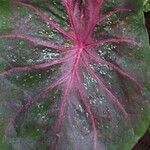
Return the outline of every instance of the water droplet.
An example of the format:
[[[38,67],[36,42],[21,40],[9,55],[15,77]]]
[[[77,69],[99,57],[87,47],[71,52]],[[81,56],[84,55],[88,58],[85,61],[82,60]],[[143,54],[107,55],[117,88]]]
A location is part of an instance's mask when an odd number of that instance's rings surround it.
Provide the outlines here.
[[[41,131],[39,130],[41,129],[37,129],[37,132]]]
[[[83,111],[83,109],[81,105],[79,105],[79,109],[82,113]]]
[[[28,77],[31,79],[34,77],[32,76]]]

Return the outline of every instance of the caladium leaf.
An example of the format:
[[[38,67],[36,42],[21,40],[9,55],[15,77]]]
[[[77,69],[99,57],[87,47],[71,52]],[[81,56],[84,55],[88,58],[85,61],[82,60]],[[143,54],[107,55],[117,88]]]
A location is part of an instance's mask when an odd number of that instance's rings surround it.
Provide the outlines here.
[[[143,4],[141,0],[64,0],[14,0],[9,2],[11,9],[11,13],[7,13],[3,18],[3,21],[7,22],[7,30],[2,27],[0,29],[0,113],[1,117],[0,124],[1,131],[4,131],[0,139],[2,144],[0,145],[2,149],[13,150],[105,150],[129,150],[147,128],[150,114],[149,105],[150,99],[149,62],[148,55],[150,55],[148,39],[143,20],[142,6]]]

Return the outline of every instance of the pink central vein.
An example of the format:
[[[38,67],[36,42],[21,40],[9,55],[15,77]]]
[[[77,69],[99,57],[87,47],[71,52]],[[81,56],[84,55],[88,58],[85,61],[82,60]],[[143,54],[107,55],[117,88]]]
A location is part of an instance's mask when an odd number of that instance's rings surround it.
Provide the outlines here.
[[[77,80],[76,79],[76,76],[75,76],[78,66],[80,59],[80,57],[82,53],[83,49],[82,44],[77,50],[77,54],[75,56],[73,65],[70,70],[71,70],[71,72],[69,76],[68,77],[68,81],[66,83],[66,87],[65,89],[67,90],[65,90],[61,104],[61,109],[60,109],[58,118],[56,122],[56,126],[55,129],[56,127],[56,132],[59,132],[60,127],[62,122],[64,118],[64,115],[68,100],[68,97],[70,93],[72,88],[73,88],[73,81]]]

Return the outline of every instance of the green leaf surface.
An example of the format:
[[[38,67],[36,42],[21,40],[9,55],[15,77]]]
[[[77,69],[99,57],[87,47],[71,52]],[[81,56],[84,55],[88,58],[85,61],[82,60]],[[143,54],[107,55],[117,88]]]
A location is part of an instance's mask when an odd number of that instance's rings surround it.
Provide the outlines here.
[[[150,0],[144,0],[144,11],[146,12],[150,11]]]

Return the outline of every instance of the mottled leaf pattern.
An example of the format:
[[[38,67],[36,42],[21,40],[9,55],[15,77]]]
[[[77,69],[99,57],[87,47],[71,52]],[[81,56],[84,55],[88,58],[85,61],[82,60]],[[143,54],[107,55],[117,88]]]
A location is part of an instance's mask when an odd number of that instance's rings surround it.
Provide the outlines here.
[[[145,30],[142,11],[142,1],[119,0],[20,0],[6,1],[4,0],[1,4],[8,7],[10,11],[2,13],[1,17],[3,18],[0,24],[0,114],[1,118],[0,123],[0,130],[4,130],[4,134],[2,135],[0,148],[8,150],[130,150],[133,145],[144,132],[148,125],[150,113],[149,105],[150,101],[149,82],[149,64],[148,55],[150,55],[147,32]]]

